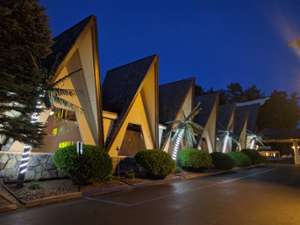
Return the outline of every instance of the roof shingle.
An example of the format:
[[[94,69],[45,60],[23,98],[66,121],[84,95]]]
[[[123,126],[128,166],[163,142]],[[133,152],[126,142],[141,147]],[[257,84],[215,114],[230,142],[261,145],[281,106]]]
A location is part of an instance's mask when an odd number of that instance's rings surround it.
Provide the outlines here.
[[[179,112],[189,91],[193,86],[195,83],[195,79],[196,78],[192,77],[187,79],[179,80],[174,82],[163,84],[159,86],[159,120],[161,124],[171,121],[175,120],[177,115]]]
[[[58,67],[64,59],[67,54],[70,50],[85,27],[91,19],[95,18],[95,16],[91,15],[90,15],[79,22],[73,26],[69,28],[54,38],[53,37],[53,42],[54,42],[51,48],[52,52],[51,54],[47,56],[46,60],[43,63],[45,67],[49,70],[51,75],[56,71]]]
[[[199,113],[195,118],[195,121],[203,127],[205,126],[208,120],[214,105],[217,100],[219,95],[216,93],[212,94],[207,94],[195,97],[195,104],[196,104],[200,103],[200,107],[201,109]]]
[[[110,143],[113,138],[116,134],[119,126],[127,112],[130,105],[133,100],[149,69],[154,60],[157,56],[155,54],[119,67],[109,70],[106,75],[102,88],[103,92],[103,109],[109,111],[113,112],[118,113],[118,117],[114,124],[112,129],[107,139],[106,144]]]

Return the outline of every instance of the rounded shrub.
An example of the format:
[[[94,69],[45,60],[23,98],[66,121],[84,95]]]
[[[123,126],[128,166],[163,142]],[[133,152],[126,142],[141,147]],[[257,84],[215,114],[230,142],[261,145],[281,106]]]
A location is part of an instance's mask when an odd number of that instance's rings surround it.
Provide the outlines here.
[[[234,161],[235,166],[239,167],[243,167],[250,166],[251,164],[251,159],[245,154],[241,152],[230,152],[226,154]]]
[[[207,168],[211,167],[212,165],[212,161],[211,157],[208,152],[203,151],[196,149],[189,148],[185,149],[179,150],[178,159],[179,166],[186,170],[197,171]]]
[[[135,159],[138,164],[145,169],[148,176],[153,179],[162,179],[164,178],[175,170],[175,163],[172,159],[169,154],[163,151],[155,149],[151,150],[146,150],[140,151],[135,155]]]
[[[254,164],[259,164],[264,162],[264,157],[260,155],[258,151],[257,150],[249,149],[246,149],[242,150],[242,153],[246,154],[250,159],[253,165]]]
[[[231,169],[235,166],[235,162],[234,161],[229,155],[219,152],[213,152],[212,154],[211,152],[212,162],[216,169],[224,170]]]
[[[72,145],[57,150],[54,155],[53,160],[55,165],[59,170],[72,179],[74,183],[79,184],[85,184],[89,183],[93,181],[102,181],[108,179],[111,175],[113,166],[112,165],[112,161],[110,157],[107,152],[103,150],[96,146],[88,145],[83,145],[83,151],[82,155],[78,155],[76,149],[76,145]]]

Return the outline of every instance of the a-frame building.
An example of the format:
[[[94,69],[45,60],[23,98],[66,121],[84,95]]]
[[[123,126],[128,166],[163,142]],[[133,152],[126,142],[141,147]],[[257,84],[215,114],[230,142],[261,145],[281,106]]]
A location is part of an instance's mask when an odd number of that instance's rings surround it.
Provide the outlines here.
[[[171,122],[175,120],[181,120],[185,114],[185,116],[189,115],[192,110],[193,106],[194,99],[195,77],[192,77],[160,85],[159,88],[159,111],[160,133],[160,148],[165,151],[170,153],[172,146],[171,139],[171,135],[170,131],[172,130],[173,126]]]
[[[234,128],[234,134],[237,138],[240,144],[239,148],[241,150],[246,148],[247,136],[247,128],[249,113],[247,109],[247,107],[238,107],[237,105],[235,113]]]
[[[71,89],[76,94],[62,96],[62,98],[76,106],[77,110],[71,110],[64,105],[58,103],[49,110],[42,113],[40,117],[40,122],[45,122],[46,126],[45,131],[47,135],[44,138],[42,146],[37,149],[33,149],[33,151],[46,152],[52,152],[61,147],[80,141],[86,144],[99,145],[103,144],[101,105],[99,61],[98,53],[96,16],[89,16],[65,31],[53,39],[52,53],[48,57],[44,63],[50,72],[52,82],[57,87],[61,89]],[[14,142],[11,147],[11,151],[23,151],[22,143]]]
[[[234,129],[235,108],[235,104],[225,104],[220,106],[219,105],[217,120],[217,137],[218,135],[216,146],[217,144],[217,151],[222,152],[230,152],[232,149],[232,137]]]
[[[207,94],[195,97],[195,104],[199,104],[200,102],[200,109],[201,107],[200,113],[196,116],[194,120],[203,128],[202,135],[198,137],[198,148],[209,152],[210,153],[214,152],[216,149],[216,132],[217,116],[219,101],[219,96],[216,92],[216,94]]]
[[[145,149],[152,149],[158,147],[158,61],[158,57],[153,55],[110,70],[107,73],[103,85],[103,121],[104,127],[105,145],[110,155],[114,157],[119,156],[133,156],[139,151]]]

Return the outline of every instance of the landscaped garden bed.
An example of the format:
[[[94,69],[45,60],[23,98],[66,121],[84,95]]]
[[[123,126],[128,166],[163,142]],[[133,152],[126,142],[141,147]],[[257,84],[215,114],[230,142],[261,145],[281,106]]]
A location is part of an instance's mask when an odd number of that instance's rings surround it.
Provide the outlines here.
[[[66,195],[71,193],[75,193],[79,191],[78,185],[74,185],[72,181],[68,179],[59,179],[57,180],[49,180],[29,182],[24,183],[24,186],[21,188],[16,188],[16,184],[15,183],[7,184],[6,185],[16,198],[25,204],[29,202],[33,201],[50,197],[60,196]]]

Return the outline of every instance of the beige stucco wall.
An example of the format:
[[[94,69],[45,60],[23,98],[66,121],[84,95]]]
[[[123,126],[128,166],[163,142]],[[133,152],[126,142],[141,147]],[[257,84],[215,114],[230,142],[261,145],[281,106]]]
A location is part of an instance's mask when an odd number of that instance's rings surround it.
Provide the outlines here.
[[[240,141],[241,150],[246,148],[247,140],[247,127],[248,119],[246,119],[240,134],[239,143]]]
[[[148,122],[147,116],[145,111],[144,104],[142,97],[140,93],[138,93],[127,115],[127,116],[121,126],[118,133],[112,143],[109,149],[109,154],[114,157],[118,156],[118,151],[116,150],[121,147],[123,140],[128,124],[129,123],[137,124],[141,126],[142,132],[144,137],[145,143],[147,149],[151,149],[154,148],[155,144],[152,139],[151,130],[150,126]]]
[[[117,114],[112,112],[104,111],[102,112],[103,124],[103,128],[104,142],[105,142],[109,134],[109,133],[111,130],[114,123],[117,118]]]
[[[158,133],[158,119],[157,106],[158,102],[157,95],[157,78],[156,63],[152,63],[152,64],[147,73],[143,82],[143,85],[141,91],[141,95],[144,101],[143,101],[147,118],[148,119],[151,131],[152,139],[156,140]]]
[[[97,95],[100,90],[100,85],[96,79],[99,75],[98,67],[95,63],[95,55],[96,41],[93,35],[95,31],[94,20],[83,31],[74,45],[66,56],[64,60],[59,66],[53,82],[55,82],[76,71],[78,71],[55,86],[59,88],[75,90],[75,95],[69,96],[62,96],[65,100],[81,108],[83,110],[76,110],[76,118],[77,122],[73,122],[67,121],[63,123],[59,121],[54,122],[53,119],[49,120],[45,130],[48,134],[44,139],[44,146],[35,151],[52,151],[57,148],[60,141],[70,141],[81,140],[86,144],[90,144],[95,145],[99,143],[99,138],[102,138],[98,128],[100,123],[102,122],[98,114],[97,116],[99,103],[97,101]],[[63,127],[70,131],[59,137],[53,137],[50,133],[54,126]],[[9,149],[11,151],[23,151],[23,144],[15,141]],[[47,115],[42,114],[41,117],[45,122],[48,120],[49,110]],[[55,103],[55,107],[64,108],[64,106]]]
[[[205,139],[206,140],[207,148],[206,150],[210,153],[216,151],[216,128],[217,116],[218,104],[218,100],[217,100],[214,105],[212,109],[211,113],[205,126],[201,137]],[[200,140],[200,142],[198,146],[200,149],[202,140]]]

